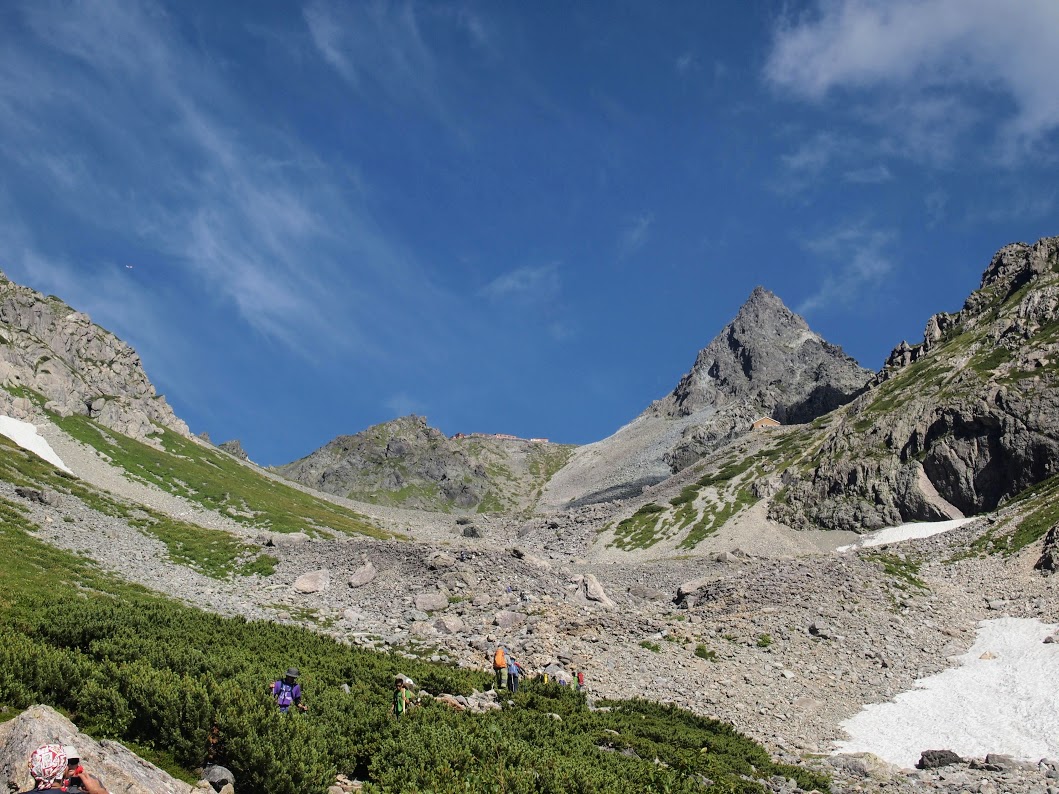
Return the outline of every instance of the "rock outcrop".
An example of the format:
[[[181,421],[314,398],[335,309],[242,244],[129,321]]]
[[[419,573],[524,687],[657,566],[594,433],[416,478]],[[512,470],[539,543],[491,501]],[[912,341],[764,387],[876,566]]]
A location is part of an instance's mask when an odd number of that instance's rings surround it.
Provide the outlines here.
[[[283,476],[328,493],[369,502],[394,503],[422,509],[473,508],[481,502],[489,486],[484,468],[474,464],[460,448],[437,429],[429,427],[424,417],[411,415],[372,427],[355,435],[340,436],[304,458],[276,469]]]
[[[769,516],[787,524],[862,531],[914,520],[937,520],[990,511],[1023,490],[1059,472],[1059,292],[1059,238],[1045,238],[1033,245],[1011,244],[997,253],[985,271],[979,288],[956,314],[937,314],[928,321],[923,342],[913,346],[903,343],[895,349],[867,392],[839,412],[821,434],[812,468],[803,475],[787,470],[783,490],[772,506]]]
[[[475,510],[495,512],[530,508],[545,482],[566,461],[572,447],[543,441],[482,434],[449,438],[439,430],[430,427],[424,417],[412,415],[371,427],[355,435],[340,436],[304,458],[276,468],[277,473],[308,486],[340,496],[373,503],[429,510]]]
[[[193,794],[193,787],[173,778],[157,767],[143,760],[117,742],[109,740],[97,741],[79,731],[73,723],[48,706],[37,705],[28,709],[14,719],[0,725],[0,778],[6,790],[29,791],[33,784],[28,774],[27,759],[37,747],[49,743],[72,745],[78,749],[85,768],[97,777],[109,791],[119,794]]]
[[[58,299],[14,283],[0,273],[0,387],[0,413],[23,419],[32,419],[36,407],[21,390],[29,390],[43,396],[48,410],[61,415],[85,415],[120,433],[143,440],[161,426],[190,437],[186,424],[175,415],[163,396],[158,395],[143,369],[139,357],[131,347]]]

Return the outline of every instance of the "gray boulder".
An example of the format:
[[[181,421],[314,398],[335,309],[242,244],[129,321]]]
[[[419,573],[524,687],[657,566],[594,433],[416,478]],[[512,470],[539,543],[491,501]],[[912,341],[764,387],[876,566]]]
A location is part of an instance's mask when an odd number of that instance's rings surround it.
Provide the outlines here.
[[[234,787],[235,780],[234,775],[230,770],[223,766],[210,764],[203,769],[202,775],[202,779],[209,783],[213,790],[219,792],[227,785]]]
[[[293,588],[297,593],[308,594],[320,592],[329,588],[330,584],[330,574],[329,570],[323,569],[303,574],[293,582]]]
[[[5,790],[28,791],[32,783],[28,774],[27,761],[33,750],[45,743],[71,744],[78,748],[85,767],[100,779],[109,791],[122,794],[193,794],[192,787],[173,778],[159,768],[140,758],[119,743],[108,740],[98,741],[80,732],[73,723],[47,706],[39,705],[28,709],[15,718],[0,725],[0,784]]]
[[[448,608],[449,604],[448,597],[446,593],[439,591],[434,591],[417,594],[415,598],[415,606],[417,610],[424,612],[429,612],[440,611]]]
[[[372,561],[367,561],[356,570],[352,575],[348,583],[351,588],[358,588],[368,584],[376,578],[378,572]]]

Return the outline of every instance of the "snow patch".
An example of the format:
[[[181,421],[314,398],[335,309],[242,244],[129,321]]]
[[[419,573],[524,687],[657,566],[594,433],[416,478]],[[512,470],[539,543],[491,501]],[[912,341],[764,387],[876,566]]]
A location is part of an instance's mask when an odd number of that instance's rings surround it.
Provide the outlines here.
[[[892,527],[885,528],[865,535],[852,544],[838,547],[836,552],[844,552],[862,548],[889,544],[907,540],[925,538],[957,528],[974,520],[974,517],[932,522],[914,522]]]
[[[23,448],[34,453],[41,458],[58,468],[72,474],[72,472],[54,451],[48,442],[38,434],[36,426],[30,423],[0,415],[0,434],[7,437]]]
[[[1046,644],[1042,641],[1059,627],[1031,619],[1006,618],[980,622],[976,642],[967,654],[956,658],[962,665],[916,682],[917,689],[900,694],[889,703],[869,705],[841,725],[851,738],[838,744],[835,753],[870,752],[891,763],[911,769],[926,749],[949,749],[964,757],[982,758],[989,753],[1011,754],[1015,759],[1030,761],[1059,757],[1059,691],[1054,684],[1059,678],[1059,643]]]

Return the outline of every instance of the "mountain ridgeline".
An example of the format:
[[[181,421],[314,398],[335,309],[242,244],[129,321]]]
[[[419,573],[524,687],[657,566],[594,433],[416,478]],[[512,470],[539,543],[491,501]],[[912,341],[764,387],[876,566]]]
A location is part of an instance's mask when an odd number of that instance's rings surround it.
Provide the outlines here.
[[[8,387],[0,390],[0,414],[27,419],[31,414],[31,403],[22,393],[28,390],[40,395],[47,401],[47,409],[62,416],[77,415],[90,416],[101,424],[128,436],[142,440],[162,426],[185,436],[190,435],[186,424],[175,415],[163,396],[157,394],[142,367],[140,358],[130,346],[54,296],[47,296],[11,281],[0,271],[0,383]]]
[[[995,255],[983,275],[980,286],[956,314],[941,313],[929,318],[922,343],[898,345],[867,391],[831,417],[806,443],[815,450],[811,465],[786,469],[769,515],[789,526],[863,530],[915,520],[935,520],[990,511],[1059,471],[1059,267],[1059,238],[1046,238],[1033,245],[1010,244]]]
[[[548,478],[564,464],[572,447],[543,441],[479,434],[449,438],[440,431],[427,425],[425,418],[413,415],[380,424],[354,435],[341,436],[296,462],[275,468],[279,474],[319,490],[358,501],[436,511],[463,510],[497,511],[526,510],[533,506]]]

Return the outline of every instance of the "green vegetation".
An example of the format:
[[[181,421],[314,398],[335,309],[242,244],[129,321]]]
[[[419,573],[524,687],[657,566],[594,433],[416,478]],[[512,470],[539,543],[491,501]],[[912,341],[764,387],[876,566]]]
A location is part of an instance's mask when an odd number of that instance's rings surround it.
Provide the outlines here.
[[[884,573],[891,577],[895,582],[895,586],[903,590],[913,588],[924,591],[929,589],[925,582],[919,578],[920,566],[919,562],[909,557],[880,553],[864,554],[865,559],[880,564]]]
[[[723,503],[717,512],[711,512],[704,510],[701,519],[694,525],[689,533],[679,545],[679,548],[693,548],[706,537],[715,532],[741,510],[756,503],[758,499],[750,491],[741,488],[737,491],[733,500]]]
[[[640,548],[648,548],[660,540],[659,527],[660,515],[666,511],[665,507],[656,503],[649,503],[642,506],[631,516],[618,523],[614,535],[615,539],[613,545],[624,550],[628,550]]]
[[[756,641],[756,646],[760,648],[767,648],[773,644],[773,639],[770,634],[765,633],[758,635]]]
[[[1010,502],[1010,506],[1023,505],[1026,512],[1018,519],[1007,519],[992,527],[971,544],[969,552],[963,556],[976,556],[996,553],[1011,556],[1039,540],[1053,527],[1059,524],[1059,477],[1052,477],[1022,492]]]
[[[716,652],[710,649],[705,644],[698,644],[696,647],[694,652],[696,656],[711,662],[716,662],[718,659]]]
[[[647,640],[643,640],[639,643],[640,647],[641,647],[646,649],[655,653],[659,653],[661,651],[661,647],[658,643],[651,641]]]
[[[222,513],[247,526],[284,533],[303,531],[313,534],[339,532],[384,537],[388,536],[356,512],[312,496],[293,487],[264,476],[217,450],[202,446],[167,429],[160,429],[157,438],[164,451],[111,431],[84,416],[61,417],[53,414],[51,418],[67,433],[104,454],[124,470],[130,478],[150,483],[202,506]]]
[[[231,574],[268,576],[273,573],[278,559],[259,553],[258,547],[242,542],[228,533],[180,521],[142,506],[133,506],[91,486],[55,468],[35,455],[25,451],[4,437],[0,437],[0,479],[18,485],[36,488],[47,488],[76,498],[92,509],[103,514],[124,519],[131,525],[163,542],[173,562],[189,566],[208,576],[223,578]],[[74,521],[69,515],[64,520]]]
[[[359,650],[299,628],[209,615],[116,580],[74,555],[51,548],[32,537],[19,506],[0,504],[0,678],[0,699],[14,710],[44,702],[62,710],[90,735],[117,738],[156,759],[189,771],[210,761],[230,767],[244,788],[279,794],[322,794],[338,772],[369,780],[368,792],[646,792],[765,792],[760,781],[776,775],[794,778],[803,789],[828,790],[827,780],[802,768],[775,764],[763,749],[727,725],[669,707],[642,701],[605,702],[610,711],[589,711],[582,695],[567,688],[530,681],[513,699],[516,706],[480,715],[454,712],[428,698],[399,723],[387,715],[394,674],[411,675],[425,691],[465,694],[488,685],[487,674]],[[267,694],[267,684],[291,664],[301,667],[309,713],[281,716]]]

